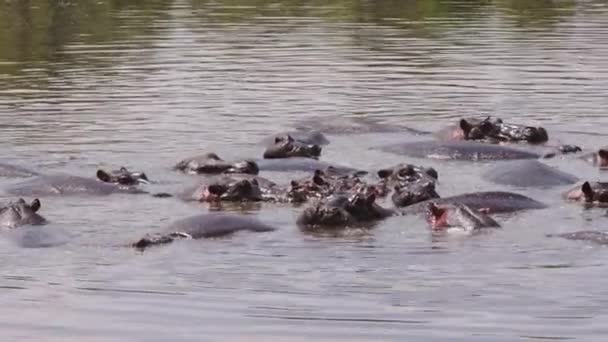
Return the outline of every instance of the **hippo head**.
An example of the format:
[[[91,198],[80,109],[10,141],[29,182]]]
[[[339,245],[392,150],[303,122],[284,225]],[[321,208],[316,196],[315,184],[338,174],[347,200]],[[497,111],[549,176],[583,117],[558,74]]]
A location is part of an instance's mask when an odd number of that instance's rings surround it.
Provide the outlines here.
[[[122,167],[118,170],[115,170],[110,172],[100,169],[97,172],[97,178],[102,181],[107,183],[111,183],[130,186],[132,185],[145,184],[149,183],[147,176],[142,172],[131,172],[124,167]]]
[[[440,197],[437,193],[435,189],[435,182],[427,182],[425,183],[418,183],[406,185],[395,185],[393,194],[391,198],[396,207],[404,207],[421,202],[427,200]]]
[[[273,145],[267,148],[264,153],[263,157],[267,159],[296,157],[317,158],[320,156],[322,149],[319,145],[313,144],[306,144],[295,140],[289,135],[276,137]]]
[[[301,180],[292,180],[287,194],[288,198],[293,202],[300,203],[307,201],[310,197],[320,197],[324,193],[328,191],[330,187],[329,181],[326,177],[324,172],[320,170],[315,170],[313,176],[309,178]]]
[[[248,160],[244,160],[242,161],[236,162],[232,164],[230,168],[225,171],[228,173],[240,173],[256,175],[259,173],[259,168],[257,164],[253,161]]]
[[[587,203],[608,203],[608,183],[598,183],[593,188],[589,182],[584,182],[581,187],[581,191],[583,196],[582,199]]]
[[[223,183],[216,183],[204,186],[196,192],[195,196],[199,201],[204,202],[227,201],[231,202],[252,201],[262,201],[262,194],[257,179],[243,179],[238,181]]]
[[[168,244],[178,239],[192,239],[192,236],[189,234],[181,232],[173,232],[168,234],[162,234],[148,235],[143,238],[132,244],[132,247],[137,248],[135,249],[143,250],[148,247],[156,245]]]
[[[399,183],[411,183],[425,180],[428,181],[436,181],[438,178],[438,172],[433,168],[426,168],[410,164],[399,164],[393,167],[382,169],[377,172],[378,177],[384,180],[391,181],[395,181]]]
[[[489,115],[486,119],[482,120],[471,120],[461,119],[459,124],[464,136],[464,140],[481,140],[486,139],[492,136],[497,134],[500,130],[499,125],[502,124],[502,120],[497,118],[493,120]]]
[[[297,223],[301,225],[312,226],[337,227],[344,227],[350,225],[383,218],[391,215],[391,212],[379,206],[375,202],[375,194],[372,192],[367,192],[361,191],[349,197],[343,194],[337,195],[321,200],[304,210],[298,218]]]
[[[29,205],[21,198],[15,202],[11,202],[4,207],[0,208],[0,224],[7,227],[12,228],[27,224],[42,224],[47,221],[37,213],[41,206],[39,199],[34,199]]]
[[[427,220],[433,230],[446,230],[450,228],[460,228],[469,231],[487,227],[499,227],[498,223],[486,214],[484,210],[476,211],[465,205],[459,204],[440,204],[431,202],[433,203],[428,203],[426,215]]]
[[[597,153],[597,164],[598,164],[600,168],[608,168],[608,150],[604,149],[599,149]]]
[[[548,134],[546,130],[542,127],[536,127],[502,123],[500,126],[500,130],[498,135],[492,137],[501,141],[518,142],[524,141],[533,144],[538,144],[546,142],[548,139]]]

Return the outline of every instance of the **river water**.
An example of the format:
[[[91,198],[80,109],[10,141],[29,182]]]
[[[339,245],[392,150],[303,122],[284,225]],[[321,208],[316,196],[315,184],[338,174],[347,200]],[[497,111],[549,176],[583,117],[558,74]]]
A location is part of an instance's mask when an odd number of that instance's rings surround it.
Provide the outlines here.
[[[507,120],[547,127],[553,142],[577,144],[589,150],[608,144],[608,5],[603,1],[546,0],[430,1],[350,0],[304,1],[231,0],[80,1],[0,1],[0,148],[2,161],[45,171],[92,175],[98,167],[116,168],[122,165],[143,170],[165,190],[191,180],[170,170],[182,158],[210,150],[226,158],[261,156],[260,139],[303,122],[348,124],[348,117],[374,118],[388,125],[406,125],[431,132],[464,116],[493,114]],[[173,220],[209,210],[206,206],[141,196],[42,198],[42,213],[51,223],[47,226],[3,233],[0,243],[0,335],[3,341],[300,341],[371,340],[394,341],[506,341],[552,340],[604,341],[608,333],[608,279],[608,249],[591,244],[544,237],[547,233],[606,228],[606,210],[587,210],[559,199],[562,188],[529,190],[498,186],[478,177],[492,164],[410,159],[381,152],[370,147],[417,137],[406,133],[332,134],[321,159],[370,170],[404,161],[435,167],[440,173],[439,193],[444,196],[471,191],[499,189],[521,192],[549,204],[551,208],[499,218],[503,229],[476,236],[432,236],[423,222],[411,217],[392,217],[371,230],[335,238],[306,235],[293,223],[300,209],[266,204],[247,211],[280,229],[272,233],[236,235],[225,239],[181,242],[140,253],[125,245]],[[573,159],[559,158],[546,162],[588,180],[606,179],[597,169]],[[295,174],[263,173],[281,183]],[[36,245],[39,238],[52,241],[47,249]],[[20,180],[0,179],[1,187]]]

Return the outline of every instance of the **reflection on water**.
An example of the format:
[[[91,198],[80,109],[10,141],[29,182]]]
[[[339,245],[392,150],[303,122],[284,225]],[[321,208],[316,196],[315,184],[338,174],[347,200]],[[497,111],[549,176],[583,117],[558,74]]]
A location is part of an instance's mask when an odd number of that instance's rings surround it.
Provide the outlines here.
[[[89,1],[25,0],[0,2],[0,145],[3,160],[44,172],[65,172],[93,176],[96,168],[125,166],[145,171],[160,191],[173,191],[194,181],[169,169],[179,160],[202,151],[216,151],[224,158],[261,156],[260,138],[296,126],[331,126],[333,133],[321,159],[347,166],[370,169],[405,161],[369,147],[418,137],[403,133],[371,133],[359,136],[344,117],[375,118],[381,127],[407,125],[430,132],[462,115],[492,114],[549,128],[551,140],[592,148],[605,145],[608,74],[608,7],[604,1],[512,0],[457,1],[337,0],[318,1],[214,0]],[[7,294],[0,318],[0,335],[7,340],[199,340],[203,337],[236,340],[332,340],[347,338],[351,340],[505,341],[549,339],[601,340],[606,334],[606,313],[605,248],[546,238],[544,234],[602,227],[605,213],[562,203],[558,191],[517,190],[551,204],[551,209],[501,219],[504,229],[477,237],[431,236],[422,222],[411,217],[391,218],[363,234],[357,232],[336,236],[302,234],[293,223],[300,208],[271,205],[207,207],[173,200],[121,195],[104,198],[42,198],[44,214],[51,223],[48,227],[4,234],[0,240],[1,288]],[[127,247],[129,243],[175,219],[209,210],[230,210],[251,213],[280,228],[274,233],[244,234],[207,241],[185,241],[139,253]],[[484,165],[415,160],[440,171],[439,193],[445,195],[497,187],[480,179]],[[602,179],[602,174],[584,164],[558,159],[547,162],[582,178]],[[263,175],[281,183],[297,176],[270,171]],[[16,180],[0,179],[2,188]]]

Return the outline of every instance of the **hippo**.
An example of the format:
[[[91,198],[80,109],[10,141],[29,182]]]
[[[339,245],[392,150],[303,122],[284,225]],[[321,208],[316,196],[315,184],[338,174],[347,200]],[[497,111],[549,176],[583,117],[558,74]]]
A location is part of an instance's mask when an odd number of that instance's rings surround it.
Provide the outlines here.
[[[258,165],[253,161],[245,160],[234,162],[229,162],[224,160],[214,153],[207,153],[204,154],[185,159],[177,163],[174,167],[174,169],[187,173],[194,174],[211,174],[234,173],[241,173],[257,175],[259,171]]]
[[[108,195],[118,193],[143,194],[147,192],[139,188],[135,185],[126,185],[119,183],[123,181],[129,183],[135,180],[138,184],[141,176],[133,176],[117,177],[104,171],[100,170],[96,174],[101,177],[99,180],[66,174],[43,175],[29,179],[11,186],[5,190],[7,193],[18,196],[43,196],[66,195],[78,195],[82,194],[97,195]],[[110,178],[106,177],[110,174]],[[142,182],[145,179],[141,178]]]
[[[411,164],[403,164],[403,163],[391,167],[378,170],[377,175],[390,186],[396,183],[428,182],[434,182],[438,180],[438,172],[433,168],[427,168]]]
[[[578,157],[590,163],[595,166],[599,166],[600,169],[608,169],[608,149],[600,148],[598,151],[582,155],[582,156]]]
[[[491,168],[482,174],[482,178],[498,184],[520,187],[537,187],[546,188],[558,186],[575,184],[579,179],[575,176],[564,172],[536,160],[517,160],[515,161],[502,162]]]
[[[41,206],[40,200],[36,198],[29,205],[23,198],[19,198],[17,201],[8,203],[0,208],[0,226],[10,228],[14,228],[25,225],[40,225],[46,223],[46,219],[37,213]]]
[[[600,231],[590,231],[580,231],[567,233],[557,234],[547,234],[547,237],[559,237],[564,238],[570,240],[587,241],[602,245],[608,245],[608,233]]]
[[[402,143],[382,146],[375,148],[382,151],[395,154],[418,158],[424,158],[450,160],[459,160],[474,161],[497,160],[536,159],[543,157],[551,157],[556,154],[550,154],[542,155],[538,153],[526,151],[510,147],[471,141],[423,141]]]
[[[277,186],[275,183],[260,177],[243,174],[243,175],[234,174],[232,175],[222,175],[208,178],[185,190],[178,194],[178,198],[187,201],[213,202],[220,201],[227,201],[234,202],[271,200],[274,190]]]
[[[388,217],[394,215],[394,211],[382,207],[375,203],[376,195],[372,192],[360,191],[350,196],[343,194],[337,194],[317,201],[303,210],[296,220],[297,225],[306,230],[346,228],[369,224]]]
[[[296,157],[312,158],[316,159],[320,156],[322,149],[319,145],[311,144],[304,144],[293,139],[289,134],[285,136],[276,137],[273,145],[269,146],[263,154],[263,158],[268,159],[274,159]]]
[[[39,174],[36,172],[20,166],[13,165],[2,163],[0,163],[0,177],[15,178],[20,178],[33,177]]]
[[[489,117],[482,120],[474,118],[466,119],[462,118],[457,126],[450,126],[435,135],[441,139],[454,140],[479,140],[493,143],[506,142],[524,142],[532,144],[540,144],[548,141],[548,133],[544,128],[504,123],[502,119]]]
[[[413,214],[420,213],[425,211],[429,203],[434,203],[438,205],[446,204],[465,205],[473,210],[484,210],[486,214],[503,213],[510,213],[525,210],[545,209],[548,205],[523,195],[515,193],[502,191],[486,191],[484,192],[478,192],[468,193],[442,198],[428,200],[409,206],[400,209],[400,214]]]
[[[569,201],[574,201],[581,202],[587,205],[595,205],[603,207],[608,206],[608,182],[591,182],[586,181],[581,185],[569,190],[565,193],[563,195],[564,198]]]
[[[485,210],[475,210],[466,205],[460,204],[430,202],[427,205],[426,217],[432,229],[442,231],[454,228],[462,229],[466,232],[470,232],[484,228],[497,228],[501,226],[492,218],[486,214]]]
[[[267,145],[272,145],[276,143],[276,138],[282,138],[286,136],[289,136],[297,142],[308,145],[317,145],[321,146],[328,145],[330,142],[324,134],[317,130],[292,130],[294,131],[283,132],[275,134],[269,137],[262,140],[260,144]]]
[[[394,191],[391,197],[393,204],[397,207],[406,207],[414,204],[432,199],[440,198],[439,194],[435,191],[435,182],[429,182],[419,183],[421,182],[404,185],[394,185]]]
[[[191,239],[214,238],[226,236],[240,231],[263,232],[270,232],[276,230],[276,228],[265,223],[252,216],[221,213],[216,212],[192,216],[174,222],[167,227],[162,232],[146,236],[131,245],[138,249],[143,249],[150,246],[170,243],[177,239]]]
[[[142,184],[149,184],[150,182],[145,173],[141,172],[132,172],[125,168],[126,167],[122,167],[118,170],[115,170],[108,172],[102,169],[98,170],[96,175],[98,179],[104,182],[109,183],[124,185],[128,186]]]
[[[335,172],[344,175],[352,174],[363,175],[367,174],[367,171],[355,169],[349,167],[331,164],[314,159],[299,157],[290,157],[292,158],[276,159],[260,159],[255,161],[260,171],[279,171],[283,172],[302,171],[314,172],[316,170],[325,170],[332,167],[334,173]]]

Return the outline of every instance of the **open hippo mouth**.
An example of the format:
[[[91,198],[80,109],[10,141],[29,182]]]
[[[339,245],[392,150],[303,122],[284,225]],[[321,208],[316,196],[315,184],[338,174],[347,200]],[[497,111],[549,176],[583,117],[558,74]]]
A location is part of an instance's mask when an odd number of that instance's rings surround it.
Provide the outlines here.
[[[132,172],[125,168],[126,167],[122,167],[118,170],[115,170],[110,172],[100,169],[97,172],[97,178],[102,181],[107,183],[111,183],[129,186],[143,184],[149,184],[150,182],[148,178],[145,173],[141,172]]]
[[[207,186],[200,194],[199,201],[203,202],[226,201],[232,202],[249,201],[261,201],[263,198],[262,192],[259,187],[258,181],[254,179],[250,180],[245,179],[227,184],[212,184]]]
[[[435,191],[435,182],[429,182],[422,184],[399,184],[395,185],[393,194],[391,198],[396,207],[404,207],[418,203],[427,200],[435,198],[440,198],[439,194]]]
[[[493,227],[501,227],[494,219],[487,215],[487,210],[474,210],[465,205],[459,204],[448,204],[428,203],[426,217],[431,229],[440,231],[452,228],[459,228],[467,231],[471,231],[482,228]]]
[[[35,199],[29,204],[26,203],[24,199],[20,198],[19,200],[9,203],[4,207],[0,208],[0,222],[1,224],[10,228],[14,228],[20,225],[27,224],[43,224],[47,221],[43,217],[37,214],[37,213],[41,206],[39,199]]]
[[[264,159],[274,159],[281,158],[300,157],[313,158],[315,159],[319,157],[322,151],[321,146],[313,144],[306,144],[295,140],[289,135],[282,137],[276,137],[273,145],[267,148],[263,155]]]
[[[487,139],[491,141],[500,142],[520,142],[524,141],[533,144],[539,144],[548,141],[548,133],[544,128],[513,124],[504,123],[500,118],[493,119],[489,117],[480,121],[461,119],[460,126],[463,132],[465,140],[483,140]]]

